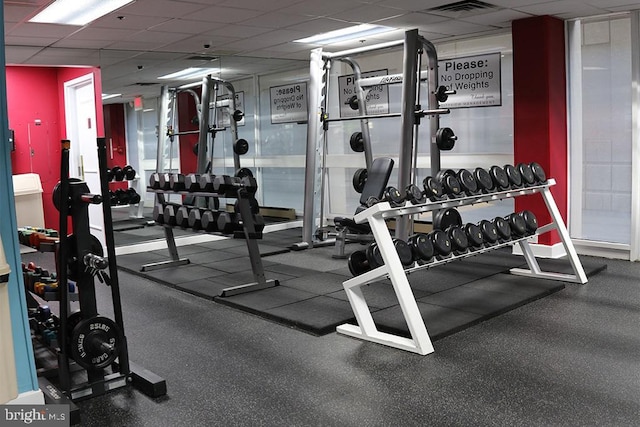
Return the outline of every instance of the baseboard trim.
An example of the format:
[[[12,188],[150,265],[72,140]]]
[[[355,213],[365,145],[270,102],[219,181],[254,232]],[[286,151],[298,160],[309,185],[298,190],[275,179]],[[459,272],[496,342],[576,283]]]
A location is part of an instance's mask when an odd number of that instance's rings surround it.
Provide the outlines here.
[[[36,405],[45,404],[44,395],[40,389],[36,390],[20,393],[17,398],[7,402],[7,404],[14,405]]]

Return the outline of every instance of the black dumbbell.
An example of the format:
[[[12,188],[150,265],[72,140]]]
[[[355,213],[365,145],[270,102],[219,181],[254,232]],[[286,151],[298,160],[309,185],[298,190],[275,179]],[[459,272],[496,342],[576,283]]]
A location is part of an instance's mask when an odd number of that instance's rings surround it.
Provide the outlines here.
[[[353,276],[357,276],[363,274],[371,269],[365,250],[357,250],[350,254],[348,258],[348,266],[350,271]]]
[[[125,205],[129,203],[130,194],[126,191],[122,189],[118,189],[115,191],[115,195],[117,202],[118,205]]]
[[[477,183],[479,191],[486,193],[489,193],[494,190],[495,186],[494,181],[490,173],[485,169],[477,166],[473,173]]]
[[[140,203],[141,199],[141,197],[133,187],[130,188],[125,191],[128,193],[129,200],[128,203],[131,204],[136,204]]]
[[[527,229],[525,221],[523,217],[517,213],[513,213],[505,217],[505,219],[508,223],[510,227],[513,238],[518,238],[522,237],[526,235]]]
[[[493,181],[495,191],[502,191],[508,189],[510,185],[508,177],[503,168],[495,165],[489,169],[489,173]]]
[[[264,218],[261,214],[254,214],[252,217],[254,225],[254,228],[256,232],[262,232],[264,229],[266,224]]]
[[[482,247],[484,242],[484,237],[480,226],[472,223],[468,223],[463,226],[463,229],[467,237],[468,243],[468,249],[473,250],[478,249]]]
[[[260,210],[260,207],[258,202],[256,198],[252,196],[248,198],[251,213],[254,214],[258,214]],[[236,213],[240,213],[240,199],[238,199],[234,204],[234,212]]]
[[[548,181],[547,180],[546,174],[543,168],[539,163],[535,162],[532,162],[528,165],[530,166],[535,177],[536,182],[539,184],[544,184]]]
[[[179,207],[176,213],[176,225],[184,229],[188,228],[189,226],[189,215],[190,207],[184,205]]]
[[[460,196],[462,190],[458,179],[454,170],[449,169],[439,171],[436,176],[436,180],[438,180],[442,186],[444,194],[451,198],[455,198]]]
[[[213,191],[219,194],[223,194],[227,197],[237,197],[237,190],[241,188],[245,189],[251,194],[255,194],[257,191],[257,182],[254,177],[247,176],[241,177],[233,177],[226,175],[218,176],[213,180]]]
[[[374,269],[383,265],[384,265],[384,260],[381,254],[379,247],[376,242],[372,242],[365,250],[366,257],[369,263],[370,269]]]
[[[117,181],[121,181],[123,180],[125,176],[124,172],[122,168],[118,166],[116,166],[111,169],[112,176],[113,174],[113,179]]]
[[[384,190],[383,195],[383,200],[389,203],[391,207],[399,207],[405,205],[405,199],[401,192],[397,188],[390,186]]]
[[[136,175],[136,171],[135,170],[132,166],[128,165],[127,165],[123,168],[124,178],[127,180],[131,180],[135,179]]]
[[[113,206],[117,206],[118,204],[118,200],[115,194],[112,190],[109,190],[109,197],[110,205]]]
[[[457,176],[462,192],[470,196],[473,195],[478,194],[479,187],[475,177],[473,173],[466,169],[461,169],[457,172]]]
[[[532,169],[530,165],[526,163],[517,163],[516,168],[519,172],[522,178],[523,185],[528,186],[534,185],[536,183],[536,179]]]
[[[511,229],[509,224],[503,217],[497,217],[493,219],[493,223],[496,229],[499,240],[503,241],[507,241],[511,239]]]
[[[512,165],[508,164],[503,167],[509,181],[510,187],[513,189],[522,188],[522,176],[518,169]]]
[[[526,234],[529,235],[535,234],[536,230],[537,232],[538,224],[537,219],[534,213],[528,210],[523,210],[517,214],[522,217],[525,223],[526,229]]]
[[[432,201],[437,201],[442,199],[443,193],[443,189],[441,184],[438,180],[430,176],[426,176],[423,181],[424,194],[426,198]]]
[[[213,181],[215,180],[216,176],[217,175],[209,174],[202,174],[199,178],[199,184],[200,190],[198,191],[207,192],[213,192]]]
[[[241,219],[240,215],[235,213],[229,212],[220,212],[217,222],[218,231],[224,234],[230,234],[237,230],[241,229]]]
[[[233,145],[233,152],[239,155],[243,155],[246,154],[249,150],[249,144],[247,140],[242,138],[241,138],[237,140],[236,140]]]
[[[400,239],[393,239],[393,243],[401,263],[405,267],[413,265],[413,255],[412,250],[408,243]]]
[[[112,181],[113,179],[113,173],[111,169],[112,168],[107,168],[106,173],[107,181]]]
[[[205,210],[201,216],[201,227],[204,231],[209,232],[214,232],[219,231],[218,224],[218,220],[221,213],[216,211],[209,210]]]
[[[184,180],[184,184],[186,191],[192,192],[196,192],[200,191],[200,175],[198,174],[193,173],[186,175]]]
[[[181,191],[185,190],[185,177],[183,174],[175,173],[176,174],[171,174],[169,178],[169,189],[173,191]]]
[[[467,251],[469,243],[467,236],[462,227],[458,226],[449,226],[445,231],[451,243],[451,247],[453,252],[457,254],[461,254]]]
[[[196,231],[202,229],[202,214],[207,211],[205,209],[195,208],[190,209],[188,219],[188,227]]]
[[[413,204],[421,204],[426,202],[426,198],[422,190],[415,184],[411,184],[406,187],[405,192],[406,196],[406,200]]]
[[[160,173],[158,183],[159,181],[158,188],[161,190],[166,191],[170,190],[170,180],[171,174],[167,173]]]
[[[447,233],[441,230],[434,230],[430,232],[429,231],[428,236],[432,243],[434,248],[434,252],[439,258],[443,258],[449,256],[452,250],[452,245]]]
[[[478,225],[482,233],[483,238],[485,245],[491,245],[497,242],[499,238],[495,223],[488,220],[482,220]]]
[[[430,261],[434,255],[434,249],[433,242],[429,238],[428,234],[418,233],[409,237],[408,242],[411,248],[414,260],[422,263]]]
[[[171,226],[175,226],[177,225],[176,218],[177,210],[180,208],[177,206],[172,204],[168,204],[164,207],[163,216],[164,224]]]
[[[362,193],[368,176],[368,172],[366,168],[360,168],[356,170],[352,179],[352,183],[354,190],[358,193]]]
[[[153,212],[152,217],[155,222],[159,224],[164,224],[164,207],[159,204],[155,204]]]
[[[156,172],[151,174],[149,180],[149,187],[156,190],[160,189],[160,174]]]

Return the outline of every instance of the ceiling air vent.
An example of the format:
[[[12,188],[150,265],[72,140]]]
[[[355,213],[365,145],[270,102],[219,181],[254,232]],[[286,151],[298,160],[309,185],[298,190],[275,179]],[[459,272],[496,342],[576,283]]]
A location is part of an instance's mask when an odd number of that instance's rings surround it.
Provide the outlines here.
[[[187,57],[186,60],[190,60],[207,61],[213,61],[219,58],[217,56],[199,55],[195,55],[193,56]]]
[[[432,8],[426,10],[426,12],[438,12],[438,14],[455,17],[458,17],[478,14],[478,12],[482,13],[488,11],[499,10],[501,7],[477,0],[464,0]]]

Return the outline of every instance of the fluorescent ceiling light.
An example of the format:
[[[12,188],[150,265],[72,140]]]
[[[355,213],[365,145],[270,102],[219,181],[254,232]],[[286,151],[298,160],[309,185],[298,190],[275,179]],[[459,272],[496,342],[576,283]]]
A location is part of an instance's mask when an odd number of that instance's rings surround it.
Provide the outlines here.
[[[294,42],[300,43],[324,45],[338,43],[350,40],[359,39],[382,33],[398,30],[395,28],[369,24],[362,24],[359,25],[315,35],[310,37],[294,40]]]
[[[123,94],[102,94],[101,100],[105,100],[113,98],[119,97]]]
[[[220,72],[220,69],[216,68],[195,68],[191,67],[177,72],[158,77],[158,79],[190,80],[196,78],[205,76],[209,74],[216,74]]]
[[[134,1],[135,0],[56,0],[35,16],[28,21],[30,22],[59,24],[83,26]]]

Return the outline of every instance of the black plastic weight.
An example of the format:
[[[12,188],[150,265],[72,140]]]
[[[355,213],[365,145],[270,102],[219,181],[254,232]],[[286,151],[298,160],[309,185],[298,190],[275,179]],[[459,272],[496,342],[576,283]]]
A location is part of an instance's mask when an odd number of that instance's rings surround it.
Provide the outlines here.
[[[233,152],[239,155],[243,155],[246,154],[249,150],[249,144],[247,140],[242,138],[240,138],[235,141],[233,145]]]
[[[448,100],[448,90],[446,86],[442,85],[440,87],[439,85],[435,93],[436,98],[439,102],[444,103]]]
[[[232,118],[237,122],[241,121],[244,117],[244,113],[240,110],[235,110],[232,115]]]
[[[362,193],[368,176],[368,171],[364,168],[358,168],[354,174],[352,181],[353,186],[354,190],[358,193]]]
[[[370,270],[371,268],[369,264],[365,250],[357,250],[350,254],[348,258],[348,266],[350,271],[353,276],[358,276]]]
[[[430,261],[433,257],[435,252],[434,248],[433,243],[427,234],[419,233],[409,236],[408,242],[411,248],[414,260],[416,261],[425,262]]]
[[[512,165],[508,164],[503,167],[508,179],[511,188],[520,188],[522,185],[522,177],[520,173],[516,167]]]
[[[393,243],[401,263],[404,267],[409,266],[413,263],[413,255],[412,250],[408,243],[400,239],[393,239]]]
[[[383,201],[387,201],[391,207],[399,207],[404,205],[405,200],[401,192],[395,187],[390,186],[385,189],[383,196]]]
[[[382,256],[379,248],[376,242],[372,242],[365,251],[368,262],[371,269],[373,269],[384,265],[384,260]]]
[[[462,190],[459,181],[454,170],[449,169],[447,170],[442,170],[437,173],[436,178],[441,184],[443,189],[443,193],[452,198],[458,197]]]
[[[497,191],[501,191],[509,188],[509,179],[503,168],[499,166],[494,165],[489,169],[489,173],[493,181],[494,185],[494,189]]]
[[[128,193],[128,203],[131,204],[139,204],[141,200],[141,197],[133,187],[130,188],[125,191]]]
[[[432,243],[434,248],[434,252],[437,256],[444,257],[449,256],[452,250],[452,246],[448,236],[443,230],[434,230],[427,234]]]
[[[426,202],[426,198],[422,191],[418,186],[414,184],[409,184],[405,190],[406,200],[413,204],[421,204]]]
[[[468,249],[469,243],[467,236],[465,232],[461,226],[449,226],[445,231],[451,243],[452,251],[458,253],[463,253]]]
[[[478,193],[478,184],[475,177],[473,173],[466,169],[460,169],[457,173],[457,177],[460,184],[461,190],[468,195],[473,195]]]
[[[481,228],[477,225],[472,223],[468,223],[464,225],[463,229],[467,237],[468,241],[468,245],[470,249],[476,249],[482,247],[484,242],[484,237]]]
[[[479,190],[486,193],[491,192],[494,188],[495,184],[490,174],[485,168],[477,167],[473,173],[477,183]]]
[[[500,240],[507,241],[511,239],[512,232],[509,224],[504,218],[500,217],[496,217],[493,221],[498,235]]]
[[[461,214],[454,208],[448,208],[444,209],[440,209],[434,214],[432,223],[433,229],[440,230],[445,230],[451,226],[460,226],[463,224]]]
[[[538,228],[538,224],[537,219],[534,213],[528,210],[524,210],[518,213],[523,219],[525,223],[526,229],[526,234],[531,235],[536,232]]]
[[[111,168],[107,168],[106,173],[107,181],[112,181],[114,177]]]
[[[485,244],[493,244],[497,242],[499,237],[498,232],[494,223],[488,220],[483,220],[478,224],[482,233],[483,239]]]
[[[135,179],[137,173],[136,172],[134,168],[130,165],[126,165],[123,169],[124,177],[127,180],[131,180]]]
[[[117,189],[114,193],[117,203],[117,205],[124,205],[129,204],[130,198],[130,193],[122,189]]]
[[[523,217],[517,213],[513,213],[504,218],[508,223],[511,229],[512,237],[518,238],[524,236],[527,230],[525,221]]]
[[[364,140],[362,132],[354,132],[350,137],[350,145],[351,149],[355,152],[363,152],[364,150]]]
[[[535,176],[530,165],[525,163],[517,163],[516,168],[520,173],[524,185],[531,185],[535,184],[536,180]]]
[[[436,143],[438,147],[441,151],[448,151],[453,149],[455,145],[457,138],[454,133],[452,129],[447,127],[438,129],[436,133]]]
[[[539,163],[535,162],[531,162],[529,165],[531,168],[537,182],[538,183],[543,184],[547,182],[547,179],[546,174],[543,168]]]
[[[258,202],[256,198],[254,197],[250,197],[248,198],[249,202],[250,210],[252,214],[258,214],[260,210],[260,207]],[[240,202],[241,201],[237,200],[234,204],[234,213],[240,213],[240,208],[239,204]]]
[[[125,174],[122,168],[118,166],[116,166],[111,169],[111,174],[113,175],[113,179],[117,181],[121,181],[124,179],[125,175]]]
[[[441,183],[436,179],[430,176],[426,176],[423,181],[424,194],[426,198],[432,201],[437,201],[441,199],[443,195],[443,189]]]
[[[238,168],[240,169],[236,170],[234,176],[239,178],[243,178],[248,177],[253,178],[254,176],[253,172],[248,168]]]

